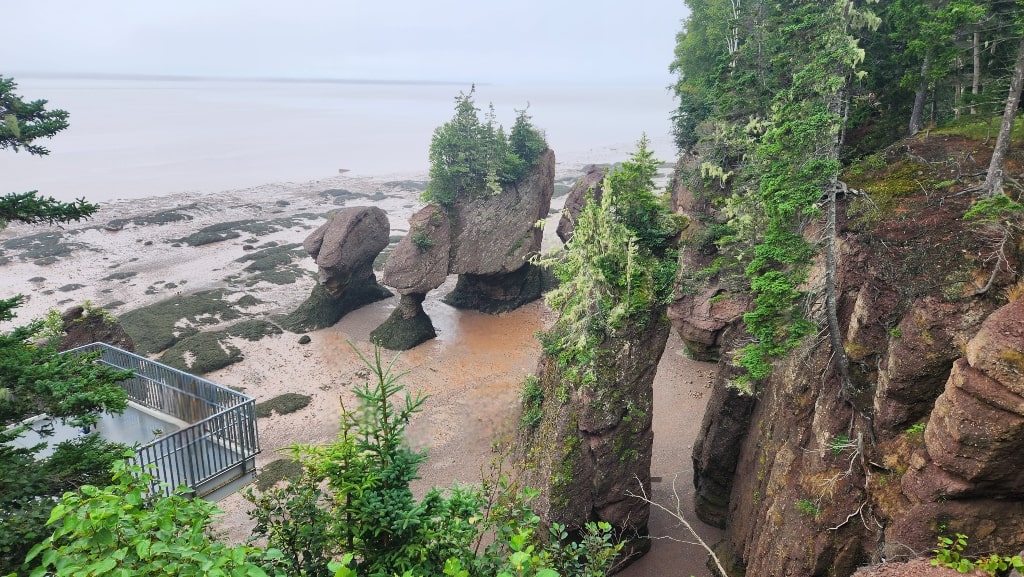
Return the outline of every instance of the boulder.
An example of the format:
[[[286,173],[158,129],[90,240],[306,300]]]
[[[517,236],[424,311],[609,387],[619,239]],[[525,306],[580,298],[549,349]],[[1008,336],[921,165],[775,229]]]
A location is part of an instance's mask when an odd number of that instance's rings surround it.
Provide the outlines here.
[[[451,244],[451,229],[450,220],[445,210],[435,205],[428,205],[412,216],[409,223],[409,232],[396,246],[389,256],[382,273],[382,283],[395,289],[401,294],[424,294],[441,285],[447,279]]]
[[[603,181],[608,172],[606,167],[594,165],[589,165],[586,169],[585,175],[576,181],[568,194],[556,232],[559,237],[565,244],[571,239],[577,219],[583,208],[589,200],[600,202],[602,197]]]
[[[717,362],[723,348],[725,330],[739,320],[749,307],[751,300],[747,295],[726,294],[716,283],[711,285],[696,295],[684,294],[669,306],[668,312],[689,355],[696,360]]]

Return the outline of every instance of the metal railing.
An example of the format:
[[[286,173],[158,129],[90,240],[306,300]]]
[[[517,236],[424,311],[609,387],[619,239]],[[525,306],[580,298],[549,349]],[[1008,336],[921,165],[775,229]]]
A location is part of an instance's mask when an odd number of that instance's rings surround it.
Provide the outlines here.
[[[134,370],[134,376],[120,383],[131,401],[188,423],[186,427],[136,448],[136,460],[142,467],[155,466],[154,475],[172,490],[184,485],[201,498],[228,484],[254,472],[256,455],[259,449],[255,400],[244,394],[140,356],[103,343],[93,343],[67,352],[80,353],[100,351],[99,362],[121,369]]]

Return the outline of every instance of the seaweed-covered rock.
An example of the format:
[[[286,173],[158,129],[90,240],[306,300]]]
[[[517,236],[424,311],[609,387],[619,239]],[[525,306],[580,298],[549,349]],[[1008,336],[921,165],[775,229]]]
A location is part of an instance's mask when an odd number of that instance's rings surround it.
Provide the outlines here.
[[[402,294],[399,304],[385,322],[371,332],[370,336],[372,341],[387,349],[394,350],[407,350],[435,337],[436,333],[431,321],[422,308],[422,303],[425,299],[425,294]]]
[[[378,255],[389,243],[390,224],[384,211],[376,207],[349,207],[333,212],[325,223],[308,236],[303,243],[304,249],[313,257],[319,268],[319,281],[313,288],[309,297],[295,311],[280,319],[281,327],[293,332],[303,332],[331,326],[348,313],[367,304],[392,296],[388,290],[378,284],[372,265]]]
[[[375,282],[350,287],[340,298],[334,298],[325,285],[318,283],[313,286],[310,296],[294,311],[276,320],[281,327],[293,333],[300,333],[332,326],[348,313],[366,305],[393,296],[388,290]]]
[[[574,231],[576,221],[583,208],[589,200],[600,203],[603,190],[603,181],[608,172],[606,167],[594,165],[589,165],[584,176],[575,182],[568,195],[556,231],[559,238],[565,243],[570,240]]]

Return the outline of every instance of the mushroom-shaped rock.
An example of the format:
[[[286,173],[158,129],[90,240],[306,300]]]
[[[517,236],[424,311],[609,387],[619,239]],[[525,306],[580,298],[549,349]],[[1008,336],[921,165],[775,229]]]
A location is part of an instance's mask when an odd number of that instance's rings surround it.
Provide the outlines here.
[[[397,245],[389,256],[382,273],[382,283],[396,289],[401,295],[414,294],[424,294],[441,285],[447,277],[451,244],[451,228],[447,213],[441,208],[435,205],[428,205],[412,216],[409,225],[409,232]]]
[[[281,327],[294,332],[304,332],[332,325],[349,312],[365,305],[391,296],[391,292],[378,284],[373,269],[373,261],[387,245],[390,229],[389,221],[384,211],[376,207],[348,207],[331,213],[326,222],[307,237],[303,244],[304,248],[315,260],[319,268],[319,281],[313,288],[309,298],[294,311],[280,320]]]
[[[603,189],[603,181],[607,173],[606,167],[594,165],[589,165],[584,176],[576,181],[568,194],[556,232],[559,237],[565,244],[571,239],[577,219],[583,208],[590,199],[600,203]]]
[[[333,297],[340,298],[351,283],[374,279],[372,267],[373,261],[388,244],[390,227],[386,213],[378,207],[349,207],[333,212],[325,223],[308,236],[303,243],[303,247],[314,259],[319,268],[319,280]]]
[[[505,186],[500,194],[477,196],[459,200],[452,209],[452,258],[448,272],[461,275],[454,291],[444,301],[459,308],[469,308],[490,313],[498,313],[513,310],[540,297],[547,283],[542,273],[528,263],[529,257],[540,251],[543,233],[535,224],[547,217],[554,188],[554,152],[546,150],[530,173],[520,182]]]

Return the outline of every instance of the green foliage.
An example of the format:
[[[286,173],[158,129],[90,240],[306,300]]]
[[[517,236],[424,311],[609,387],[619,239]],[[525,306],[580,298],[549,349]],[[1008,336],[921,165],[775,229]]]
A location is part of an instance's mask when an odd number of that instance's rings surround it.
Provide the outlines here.
[[[905,432],[905,436],[908,440],[913,441],[917,441],[922,439],[926,426],[926,422],[919,422],[907,428]]]
[[[953,539],[942,535],[938,536],[936,548],[932,551],[935,555],[931,561],[931,565],[945,567],[953,569],[960,573],[969,573],[976,570],[980,570],[993,577],[1005,574],[1008,570],[1015,569],[1019,571],[1024,568],[1024,562],[1020,555],[1008,556],[1001,556],[995,553],[972,560],[963,555],[967,545],[968,537],[961,533],[957,533]]]
[[[426,251],[434,246],[434,242],[426,229],[420,228],[416,228],[410,234],[411,243],[422,251]]]
[[[997,224],[1014,217],[1019,218],[1024,210],[1024,206],[1008,197],[1004,194],[998,194],[991,197],[981,199],[974,203],[964,216],[964,220],[972,220],[981,222]]]
[[[217,506],[204,500],[179,496],[153,497],[154,478],[135,467],[128,466],[125,461],[116,461],[113,470],[113,484],[103,488],[85,484],[76,492],[65,493],[50,514],[48,523],[53,533],[33,548],[25,559],[32,577],[47,575],[74,577],[88,577],[104,575],[129,575],[226,576],[265,577],[268,573],[263,567],[280,555],[273,550],[265,552],[246,546],[229,547],[211,540],[209,526]]]
[[[517,182],[527,175],[539,160],[547,145],[543,134],[533,126],[525,110],[519,110],[510,134],[506,136],[504,128],[496,123],[493,105],[482,123],[479,119],[479,111],[473,100],[475,85],[468,94],[462,93],[456,98],[455,114],[452,119],[435,129],[430,146],[430,180],[423,194],[423,201],[449,206],[462,196],[500,193],[503,185]]]
[[[797,501],[796,506],[797,510],[803,515],[810,517],[817,517],[820,513],[818,506],[814,501],[805,498]]]
[[[540,338],[545,352],[556,356],[570,378],[578,384],[593,383],[594,348],[609,334],[650,314],[651,310],[667,304],[672,298],[677,266],[676,240],[684,224],[670,213],[665,196],[654,193],[653,179],[659,166],[643,137],[631,158],[606,178],[600,203],[587,201],[578,217],[575,231],[564,253],[540,260],[540,264],[553,267],[555,276],[562,282],[547,297],[548,305],[561,313],[554,327]]]
[[[341,432],[337,440],[326,446],[296,445],[288,452],[303,465],[302,476],[286,486],[247,496],[256,506],[252,514],[257,523],[253,536],[282,551],[274,564],[279,570],[313,576],[345,575],[352,576],[431,575],[515,576],[604,575],[620,548],[613,542],[611,526],[587,525],[579,542],[570,541],[559,531],[559,538],[545,544],[535,533],[540,520],[526,504],[537,493],[516,488],[502,475],[497,481],[485,480],[480,487],[454,487],[446,491],[433,488],[417,501],[408,487],[427,455],[409,449],[404,442],[404,430],[411,417],[420,410],[425,398],[408,394],[393,371],[394,360],[385,364],[378,347],[372,359],[363,358],[370,370],[371,381],[355,389],[359,405],[352,410],[343,407]],[[485,532],[493,537],[485,547],[481,541]]]
[[[15,93],[17,85],[12,78],[0,77],[0,117],[3,121],[0,125],[0,150],[11,149],[16,152],[22,149],[33,155],[47,155],[50,151],[34,141],[44,138],[49,138],[68,127],[68,112],[61,110],[46,110],[46,99],[26,102]],[[82,199],[69,203],[60,202],[51,197],[42,197],[35,191],[20,193],[10,193],[0,196],[0,231],[10,222],[20,222],[30,224],[56,224],[82,220],[92,215],[99,207]]]
[[[0,150],[10,148],[16,152],[22,149],[33,155],[47,155],[49,150],[33,142],[41,138],[49,138],[68,127],[68,112],[61,110],[46,110],[47,100],[39,100],[26,102],[15,93],[17,85],[12,78],[0,77],[0,118],[4,119],[0,127]]]
[[[521,418],[521,424],[524,428],[531,429],[538,426],[543,416],[543,411],[542,404],[544,400],[544,392],[537,377],[533,375],[528,375],[524,380],[522,395],[523,414]]]

